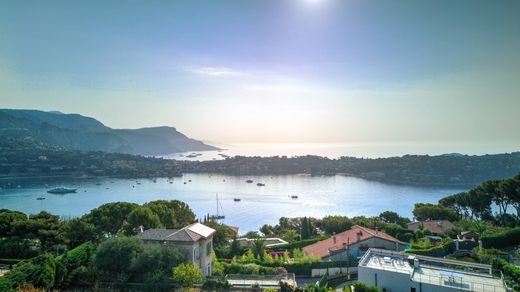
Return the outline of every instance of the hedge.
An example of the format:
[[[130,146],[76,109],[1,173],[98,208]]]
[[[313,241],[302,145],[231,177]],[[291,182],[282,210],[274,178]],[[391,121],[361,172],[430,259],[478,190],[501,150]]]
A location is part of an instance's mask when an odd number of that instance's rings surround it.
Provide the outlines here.
[[[304,240],[302,240],[293,242],[281,245],[279,245],[266,248],[271,251],[283,251],[287,250],[291,251],[295,249],[300,249],[304,247],[326,239],[330,237],[327,236],[321,236],[313,238]]]
[[[437,246],[436,246],[426,249],[410,249],[406,251],[409,253],[420,255],[438,257],[442,257],[452,253],[455,251],[455,243],[454,241],[450,241]]]
[[[510,263],[504,259],[498,258],[494,261],[494,266],[502,271],[506,279],[511,281],[514,286],[515,291],[520,291],[520,287],[518,283],[520,283],[520,267]]]
[[[259,263],[242,264],[238,263],[227,263],[223,262],[225,274],[275,274],[280,266],[286,269],[287,272],[295,274],[299,276],[310,276],[312,273],[312,269],[322,269],[340,267],[346,267],[349,263],[351,267],[356,267],[359,263],[354,260],[349,262],[345,261],[317,262],[307,263],[295,263],[283,264],[275,263],[271,264]]]
[[[20,262],[21,261],[23,260],[21,259],[14,259],[4,258],[0,258],[0,265],[14,265]]]
[[[509,229],[505,231],[497,233],[493,235],[483,236],[481,239],[484,248],[503,248],[520,244],[520,226],[515,228]]]

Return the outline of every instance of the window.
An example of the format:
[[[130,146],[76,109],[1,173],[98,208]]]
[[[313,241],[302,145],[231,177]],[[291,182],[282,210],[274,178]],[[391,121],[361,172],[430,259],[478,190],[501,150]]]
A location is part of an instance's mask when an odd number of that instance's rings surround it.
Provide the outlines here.
[[[206,246],[207,252],[207,256],[210,256],[212,251],[212,241],[209,241]]]
[[[416,288],[412,287],[411,288],[411,292],[416,292]]]
[[[198,247],[194,249],[194,259],[196,260],[200,259],[200,247]]]

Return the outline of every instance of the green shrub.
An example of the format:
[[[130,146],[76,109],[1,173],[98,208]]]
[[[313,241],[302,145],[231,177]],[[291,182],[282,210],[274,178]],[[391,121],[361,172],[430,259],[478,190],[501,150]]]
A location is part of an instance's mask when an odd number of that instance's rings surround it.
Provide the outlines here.
[[[202,288],[203,290],[214,291],[215,291],[218,289],[228,289],[232,286],[231,285],[227,280],[213,279],[208,279],[203,283]]]
[[[355,281],[353,287],[354,285],[354,290],[357,292],[380,292],[383,291],[374,286],[365,284],[365,283],[359,281]]]
[[[407,251],[407,252],[415,254],[429,256],[438,257],[442,257],[452,253],[455,251],[455,243],[452,239],[447,239],[440,245],[425,249],[413,249],[413,248]]]
[[[285,244],[266,248],[272,251],[280,251],[289,250],[300,249],[306,246],[310,245],[328,238],[328,236],[320,236],[313,238],[304,240],[296,241],[289,243]]]
[[[520,226],[515,228],[510,229],[491,235],[483,236],[481,239],[484,248],[502,248],[517,245],[520,243]]]

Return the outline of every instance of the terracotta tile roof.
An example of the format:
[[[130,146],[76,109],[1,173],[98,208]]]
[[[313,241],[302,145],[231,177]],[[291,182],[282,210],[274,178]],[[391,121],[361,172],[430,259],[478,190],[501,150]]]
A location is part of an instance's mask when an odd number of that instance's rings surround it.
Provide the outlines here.
[[[238,235],[239,229],[240,228],[235,226],[225,225],[232,231],[233,235]]]
[[[442,234],[447,231],[453,228],[454,228],[454,226],[450,221],[446,220],[427,220],[429,221],[424,221],[414,222],[410,223],[407,225],[408,229],[414,231],[418,229],[422,226],[425,229],[427,229],[437,234]]]
[[[402,243],[402,242],[395,238],[381,231],[378,231],[356,225],[355,225],[349,230],[345,231],[327,239],[305,247],[303,249],[304,253],[308,255],[313,255],[322,257],[322,258],[330,255],[329,250],[333,251],[341,249],[344,247],[344,243],[351,245],[358,242],[357,234],[360,234],[359,242],[361,242],[371,238],[376,237],[389,241],[395,242]],[[336,239],[336,243],[334,243],[334,236]]]

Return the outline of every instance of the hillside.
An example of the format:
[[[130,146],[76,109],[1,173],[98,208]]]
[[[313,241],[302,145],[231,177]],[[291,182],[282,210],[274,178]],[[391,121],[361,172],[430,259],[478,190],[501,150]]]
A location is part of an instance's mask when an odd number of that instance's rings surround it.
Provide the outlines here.
[[[137,129],[111,129],[96,119],[76,114],[65,114],[58,112],[47,112],[35,110],[22,110],[0,109],[0,138],[29,139],[35,142],[43,143],[69,149],[85,151],[99,151],[146,155],[161,155],[179,152],[216,150],[217,148],[189,138],[172,127],[157,127]]]

